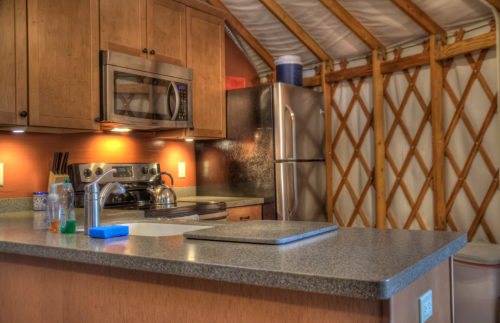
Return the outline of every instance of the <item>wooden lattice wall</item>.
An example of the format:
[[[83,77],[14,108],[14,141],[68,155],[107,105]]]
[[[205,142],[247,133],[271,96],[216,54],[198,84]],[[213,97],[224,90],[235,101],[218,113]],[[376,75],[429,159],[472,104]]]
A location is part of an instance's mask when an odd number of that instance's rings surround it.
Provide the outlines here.
[[[446,190],[444,221],[450,231],[467,231],[471,241],[480,227],[490,243],[498,243],[494,231],[485,215],[498,189],[498,169],[482,140],[495,122],[497,107],[497,99],[493,84],[489,84],[482,72],[483,63],[488,53],[494,53],[494,48],[488,45],[473,53],[475,47],[456,53],[436,62],[438,72],[442,74],[442,97],[448,107],[444,123],[445,183],[435,184],[433,166],[433,122],[431,86],[430,51],[435,50],[428,40],[423,45],[423,53],[402,59],[402,49],[395,49],[393,61],[385,62],[382,68],[384,79],[383,83],[385,122],[385,162],[386,215],[389,227],[396,228],[429,230],[438,229],[438,217],[434,210],[436,190]],[[371,58],[366,66],[347,68],[347,63],[341,63],[341,70],[326,76],[331,80],[331,107],[334,120],[331,152],[334,184],[331,196],[332,210],[336,221],[342,226],[376,227],[376,203],[374,183],[374,163],[373,120],[373,101],[361,93],[366,86],[372,92]],[[470,76],[463,90],[454,89],[450,81],[450,73],[455,67],[453,62],[464,58],[470,68]],[[466,147],[467,157],[457,161],[457,154],[451,144],[457,135],[461,141],[465,135],[471,144]],[[476,192],[470,184],[475,163],[487,171],[488,180],[482,172]],[[473,212],[458,224],[453,214],[461,212],[460,206],[466,200]],[[456,43],[448,45],[453,50],[463,39],[463,30],[456,34]],[[474,100],[479,88],[488,100]],[[494,30],[494,25],[490,34],[478,37],[490,37]],[[447,56],[446,51],[441,49],[440,55]],[[366,149],[367,142],[372,149]]]

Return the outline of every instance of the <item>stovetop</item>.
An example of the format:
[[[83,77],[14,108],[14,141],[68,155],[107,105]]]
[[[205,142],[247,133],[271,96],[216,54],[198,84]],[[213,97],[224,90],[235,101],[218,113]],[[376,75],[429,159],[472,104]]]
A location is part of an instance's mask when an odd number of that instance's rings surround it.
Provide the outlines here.
[[[201,203],[197,202],[178,202],[175,204],[159,205],[155,205],[143,202],[138,202],[140,203],[106,206],[104,207],[107,209],[136,210],[140,210],[145,212],[145,217],[164,218],[175,218],[198,214],[199,215],[204,214],[217,213],[226,210],[226,205],[222,202],[218,203],[214,202]]]
[[[109,209],[134,210],[141,210],[145,212],[145,217],[166,218],[175,218],[198,214],[203,215],[225,211],[226,207],[225,203],[207,202],[177,202],[176,204],[162,205],[150,205],[150,195],[147,191],[147,187],[152,187],[161,184],[162,179],[156,175],[161,172],[159,163],[97,163],[72,164],[68,168],[69,176],[75,191],[75,207],[84,207],[84,186],[100,178],[102,174],[112,169],[117,169],[115,173],[109,174],[100,179],[99,183],[101,188],[107,183],[114,182],[119,182],[127,191],[123,194],[110,194],[107,199],[104,208]]]

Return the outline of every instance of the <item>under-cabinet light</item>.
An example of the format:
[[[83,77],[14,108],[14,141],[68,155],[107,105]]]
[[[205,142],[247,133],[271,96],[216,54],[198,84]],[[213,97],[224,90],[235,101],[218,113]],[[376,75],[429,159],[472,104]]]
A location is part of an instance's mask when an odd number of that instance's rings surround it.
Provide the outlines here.
[[[132,129],[126,128],[116,128],[112,129],[112,131],[117,132],[128,132],[132,131]]]

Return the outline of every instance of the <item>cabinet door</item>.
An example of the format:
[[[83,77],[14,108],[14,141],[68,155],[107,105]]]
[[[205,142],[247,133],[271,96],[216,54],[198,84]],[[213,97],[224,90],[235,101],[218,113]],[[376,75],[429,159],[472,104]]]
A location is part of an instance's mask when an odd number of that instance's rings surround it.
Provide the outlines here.
[[[100,35],[101,39],[100,50],[110,50],[132,55],[146,58],[148,54],[146,31],[147,0],[100,0]],[[147,53],[142,53],[144,49]]]
[[[225,77],[224,20],[191,8],[187,8],[187,63],[188,67],[193,69],[193,122],[194,130],[187,130],[185,135],[194,137],[215,138],[224,138],[226,134]]]
[[[2,39],[0,50],[0,69],[1,73],[0,82],[0,124],[9,125],[27,125],[27,117],[21,117],[21,112],[27,111],[27,69],[26,36],[26,2],[22,0],[0,0],[0,39]]]
[[[99,130],[100,124],[94,120],[99,117],[100,96],[99,91],[99,14],[98,0],[28,0],[28,48],[29,70],[29,125],[62,128]]]
[[[182,66],[186,67],[186,7],[179,3],[169,0],[148,0],[147,28],[149,59],[157,60],[163,62]]]

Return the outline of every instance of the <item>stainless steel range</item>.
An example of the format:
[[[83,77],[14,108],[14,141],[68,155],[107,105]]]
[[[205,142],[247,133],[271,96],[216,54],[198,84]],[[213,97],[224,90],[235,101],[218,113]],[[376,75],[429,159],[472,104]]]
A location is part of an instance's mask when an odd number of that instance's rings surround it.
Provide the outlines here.
[[[99,182],[100,188],[110,182],[119,182],[127,191],[123,194],[115,194],[111,193],[105,202],[104,208],[109,209],[136,210],[143,210],[146,217],[167,218],[178,218],[197,215],[200,220],[215,220],[224,219],[227,215],[225,203],[211,203],[179,202],[172,204],[166,204],[162,205],[150,203],[150,194],[147,189],[161,184],[162,178],[155,176],[160,173],[160,163],[87,163],[83,164],[73,164],[68,167],[68,171],[71,183],[73,184],[75,192],[75,207],[83,208],[84,202],[84,186],[94,181],[107,171],[115,168],[116,172],[107,175]]]

